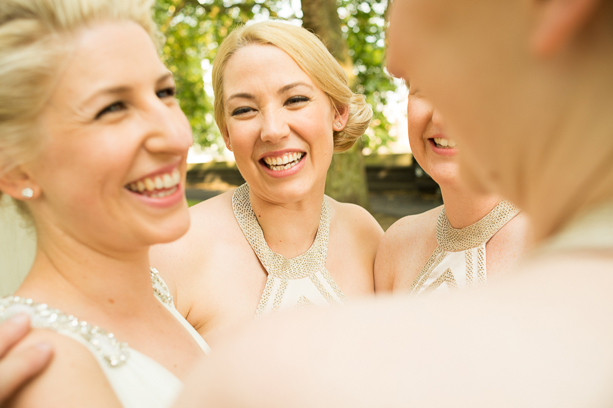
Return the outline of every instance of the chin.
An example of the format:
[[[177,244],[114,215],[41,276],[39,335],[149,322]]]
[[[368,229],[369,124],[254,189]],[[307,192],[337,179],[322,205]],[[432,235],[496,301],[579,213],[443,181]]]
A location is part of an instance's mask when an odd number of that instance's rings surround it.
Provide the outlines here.
[[[442,186],[455,186],[459,183],[461,183],[459,164],[452,162],[447,163],[438,163],[425,170],[436,183]]]
[[[149,231],[150,240],[149,245],[161,244],[175,241],[187,233],[191,224],[189,213],[186,207],[185,210],[180,213],[162,220],[157,220]]]

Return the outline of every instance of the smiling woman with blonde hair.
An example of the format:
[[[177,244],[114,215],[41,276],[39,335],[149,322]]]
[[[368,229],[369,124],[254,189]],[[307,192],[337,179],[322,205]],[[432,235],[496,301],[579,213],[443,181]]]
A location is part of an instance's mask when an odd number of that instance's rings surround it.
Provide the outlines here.
[[[173,401],[196,358],[208,352],[208,346],[177,311],[167,289],[155,270],[149,270],[149,249],[152,244],[174,241],[189,228],[189,216],[183,190],[187,151],[192,142],[190,127],[174,96],[174,79],[159,59],[156,46],[161,38],[151,18],[151,0],[3,0],[0,4],[0,193],[10,196],[33,223],[37,236],[37,253],[30,273],[14,295],[0,299],[0,321],[22,313],[29,315],[34,328],[14,352],[45,342],[53,347],[55,356],[44,373],[24,386],[3,407],[60,407],[77,406],[100,407],[167,407]]]
[[[349,149],[368,127],[373,112],[362,95],[356,95],[349,89],[346,73],[316,36],[304,29],[286,23],[266,21],[241,27],[232,32],[219,47],[213,66],[213,83],[215,95],[215,118],[227,146],[234,154],[237,166],[247,183],[237,189],[206,201],[191,208],[192,227],[186,236],[174,243],[159,247],[152,253],[153,263],[165,277],[181,311],[208,342],[213,343],[229,327],[251,321],[253,317],[283,309],[313,305],[344,304],[346,299],[372,293],[374,256],[382,230],[370,214],[356,205],[340,203],[324,195],[325,179],[333,154]]]

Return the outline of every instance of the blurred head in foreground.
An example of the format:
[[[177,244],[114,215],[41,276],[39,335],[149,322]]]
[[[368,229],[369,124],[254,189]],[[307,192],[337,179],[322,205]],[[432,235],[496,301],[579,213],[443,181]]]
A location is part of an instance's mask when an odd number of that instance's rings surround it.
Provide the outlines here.
[[[466,180],[479,189],[499,193],[524,209],[534,218],[537,238],[542,238],[553,233],[579,212],[613,196],[613,117],[609,113],[613,107],[613,10],[613,2],[592,0],[544,1],[527,8],[523,2],[496,0],[455,1],[399,0],[394,3],[390,26],[389,70],[423,91],[445,117],[447,126],[462,147],[461,170]]]

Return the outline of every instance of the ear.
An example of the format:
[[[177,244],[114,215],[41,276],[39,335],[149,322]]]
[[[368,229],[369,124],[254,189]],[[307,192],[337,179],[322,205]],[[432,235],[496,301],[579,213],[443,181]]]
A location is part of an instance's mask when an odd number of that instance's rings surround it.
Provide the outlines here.
[[[349,106],[336,107],[333,119],[333,128],[335,131],[339,131],[345,128],[346,125],[348,120],[349,114]],[[337,124],[340,124],[337,129]]]
[[[532,49],[538,56],[547,57],[554,54],[564,47],[567,43],[585,24],[593,15],[602,0],[533,0],[536,5],[537,16],[536,25],[532,35],[531,41]]]
[[[226,146],[229,151],[232,151],[232,148],[230,138],[228,133],[226,128],[226,130],[222,132],[222,136],[224,140],[224,142]]]
[[[0,176],[0,191],[18,200],[31,200],[40,196],[41,190],[40,188],[29,175],[28,173],[18,166]],[[25,197],[22,192],[27,188],[32,189],[32,197]]]

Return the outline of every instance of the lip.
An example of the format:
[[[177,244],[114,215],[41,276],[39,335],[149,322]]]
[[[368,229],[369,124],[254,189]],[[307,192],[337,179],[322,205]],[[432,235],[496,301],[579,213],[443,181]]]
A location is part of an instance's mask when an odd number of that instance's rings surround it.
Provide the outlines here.
[[[306,161],[307,153],[302,150],[296,149],[285,149],[272,152],[268,152],[262,155],[258,161],[258,163],[263,170],[266,174],[273,178],[282,178],[289,177],[299,172],[304,166]],[[276,171],[269,169],[263,162],[264,157],[274,157],[281,156],[286,153],[295,153],[303,153],[303,157],[295,166],[291,168],[286,170]]]
[[[172,207],[179,203],[183,201],[185,196],[183,184],[179,183],[176,187],[176,191],[169,195],[164,197],[159,198],[149,197],[145,195],[134,192],[126,188],[127,189],[123,189],[133,197],[148,206],[156,208],[167,208]]]
[[[169,173],[176,168],[180,169],[180,165],[182,162],[182,160],[178,160],[173,164],[168,165],[160,168],[147,174],[141,176],[128,182],[125,184],[126,186],[132,183],[136,182],[145,178],[152,178],[158,175],[162,174]]]
[[[443,135],[439,134],[437,134],[427,139],[429,145],[433,152],[439,155],[444,156],[453,156],[458,154],[458,151],[456,147],[452,148],[440,148],[436,146],[433,139],[436,138],[440,138],[449,139]]]

